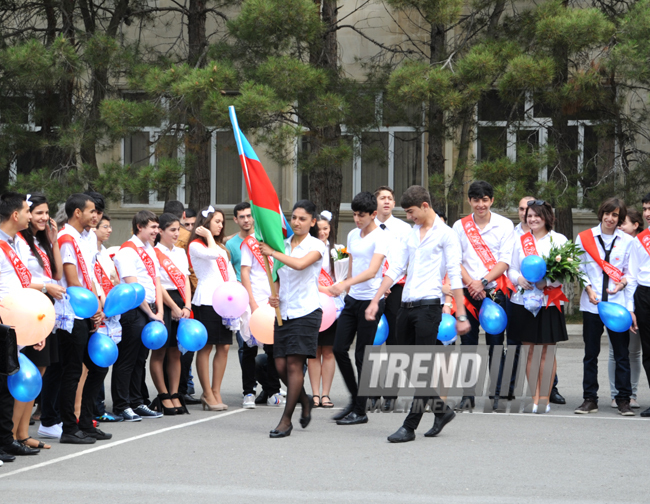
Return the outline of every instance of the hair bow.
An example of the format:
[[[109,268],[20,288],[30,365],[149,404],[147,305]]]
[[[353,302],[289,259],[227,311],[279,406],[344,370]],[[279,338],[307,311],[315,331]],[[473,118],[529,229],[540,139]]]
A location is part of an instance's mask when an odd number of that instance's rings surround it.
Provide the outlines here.
[[[214,207],[211,204],[206,210],[202,211],[202,214],[204,218],[207,218],[210,213],[214,213],[215,211]]]
[[[325,210],[320,213],[320,216],[327,220],[328,222],[331,221],[332,217],[332,213],[327,210]]]
[[[27,194],[26,197],[26,201],[29,207],[31,208],[31,207],[33,203],[33,202],[30,201],[31,194]]]

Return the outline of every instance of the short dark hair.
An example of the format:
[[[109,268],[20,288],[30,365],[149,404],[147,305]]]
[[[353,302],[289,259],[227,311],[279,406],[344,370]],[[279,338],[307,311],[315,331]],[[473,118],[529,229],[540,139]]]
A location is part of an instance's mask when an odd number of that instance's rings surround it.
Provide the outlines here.
[[[155,213],[148,210],[142,210],[135,214],[132,220],[132,230],[134,235],[137,235],[140,227],[145,228],[149,222],[154,222],[158,223],[159,220]]]
[[[105,220],[109,222],[111,221],[111,220],[110,216],[106,214],[102,214],[102,216],[98,224]]]
[[[179,201],[175,200],[171,200],[166,202],[164,206],[163,213],[169,213],[174,214],[177,218],[181,219],[185,210],[184,205]]]
[[[105,204],[105,200],[102,194],[94,191],[86,191],[83,193],[89,196],[94,200],[97,212],[102,213],[104,212],[106,206]]]
[[[367,191],[364,191],[357,194],[353,199],[351,205],[353,212],[367,213],[371,214],[377,211],[377,200],[374,194]]]
[[[400,205],[404,210],[413,206],[420,207],[426,202],[431,208],[431,197],[428,190],[421,186],[417,185],[413,185],[408,188],[403,194],[401,198]]]
[[[23,208],[23,203],[26,199],[26,196],[23,194],[15,192],[6,192],[0,196],[0,220],[3,221],[9,219],[14,212],[19,211]]]
[[[374,192],[375,197],[378,197],[380,192],[382,191],[386,191],[390,192],[394,199],[395,196],[394,191],[391,187],[387,186],[379,186]]]
[[[308,200],[304,199],[297,201],[294,205],[293,210],[296,210],[298,208],[302,208],[305,212],[309,214],[314,218],[317,216],[317,213],[315,204]]]
[[[234,206],[233,210],[233,214],[235,218],[237,217],[239,212],[251,208],[251,206],[249,202],[243,201],[245,202],[241,202]]]
[[[185,211],[185,218],[193,218],[197,217],[197,211],[191,208],[187,208]]]
[[[619,210],[618,226],[622,225],[625,220],[627,213],[627,209],[625,204],[623,200],[616,197],[612,197],[604,201],[600,206],[598,210],[598,219],[601,223],[605,213],[610,213],[618,208]]]
[[[95,199],[91,196],[87,194],[83,193],[75,193],[70,196],[67,200],[65,204],[65,211],[68,219],[72,218],[76,209],[79,209],[83,212],[88,202],[92,202],[96,209],[96,204]]]
[[[641,213],[635,208],[627,209],[627,217],[632,224],[636,223],[639,225],[636,229],[637,234],[644,230],[644,220]]]
[[[642,204],[645,204],[650,203],[650,193],[649,191],[642,199]]]
[[[485,181],[480,180],[474,182],[469,186],[468,193],[468,199],[481,199],[487,196],[491,199],[494,197],[494,191],[492,185]]]
[[[435,208],[435,212],[438,216],[438,217],[442,218],[445,222],[446,224],[447,219],[446,215],[445,210],[441,208],[437,208],[436,210]]]
[[[527,220],[529,210],[533,209],[536,214],[537,215],[544,220],[546,230],[551,231],[554,226],[555,218],[553,210],[551,206],[548,202],[544,201],[542,205],[527,205],[525,216],[525,220]]]

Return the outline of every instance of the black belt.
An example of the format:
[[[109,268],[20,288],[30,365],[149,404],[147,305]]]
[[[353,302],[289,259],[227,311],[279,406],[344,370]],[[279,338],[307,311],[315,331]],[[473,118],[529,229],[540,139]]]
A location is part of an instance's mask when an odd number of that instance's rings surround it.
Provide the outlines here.
[[[409,302],[401,302],[401,307],[409,309],[421,306],[436,305],[440,305],[441,301],[438,297],[433,299],[426,299]]]

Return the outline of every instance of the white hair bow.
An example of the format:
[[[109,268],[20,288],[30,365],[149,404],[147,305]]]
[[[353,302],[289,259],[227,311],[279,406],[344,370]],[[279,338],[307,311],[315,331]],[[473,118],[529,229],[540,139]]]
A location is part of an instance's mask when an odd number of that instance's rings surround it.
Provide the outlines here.
[[[31,207],[33,203],[33,202],[30,201],[31,194],[27,194],[26,197],[26,201],[29,207],[31,208]]]
[[[332,213],[327,210],[325,210],[320,213],[320,216],[327,220],[328,222],[331,221],[332,217]]]
[[[210,213],[214,213],[215,211],[214,207],[211,204],[206,210],[202,211],[202,214],[204,218],[207,218]]]

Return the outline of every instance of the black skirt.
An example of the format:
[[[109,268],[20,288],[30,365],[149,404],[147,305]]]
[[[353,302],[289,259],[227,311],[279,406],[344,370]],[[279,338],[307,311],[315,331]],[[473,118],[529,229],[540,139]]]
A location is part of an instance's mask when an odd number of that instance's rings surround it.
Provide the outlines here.
[[[177,333],[179,322],[180,321],[172,320],[172,312],[171,308],[164,304],[163,320],[168,332],[168,338],[165,347],[177,347]],[[168,290],[167,292],[181,310],[185,305],[184,301],[178,290]]]
[[[274,357],[285,357],[288,355],[302,355],[308,358],[315,358],[317,351],[319,332],[322,319],[322,309],[320,308],[304,316],[295,319],[283,320],[283,325],[279,326],[276,318],[274,329],[274,336],[273,349]]]
[[[223,325],[221,316],[215,312],[214,308],[210,305],[192,305],[192,310],[194,314],[194,318],[204,324],[208,334],[207,345],[231,345],[233,342],[233,332],[224,325]]]
[[[524,343],[543,344],[552,344],[568,340],[565,318],[563,313],[554,304],[547,308],[541,308],[536,317],[522,305],[511,303],[511,307],[507,331],[507,338]]]
[[[44,348],[40,351],[35,350],[31,345],[22,349],[21,352],[33,362],[36,367],[46,367],[59,362],[59,341],[57,333],[51,333],[46,339]]]
[[[327,329],[319,333],[318,338],[318,346],[333,346],[336,333],[337,321],[336,319],[333,324]]]

